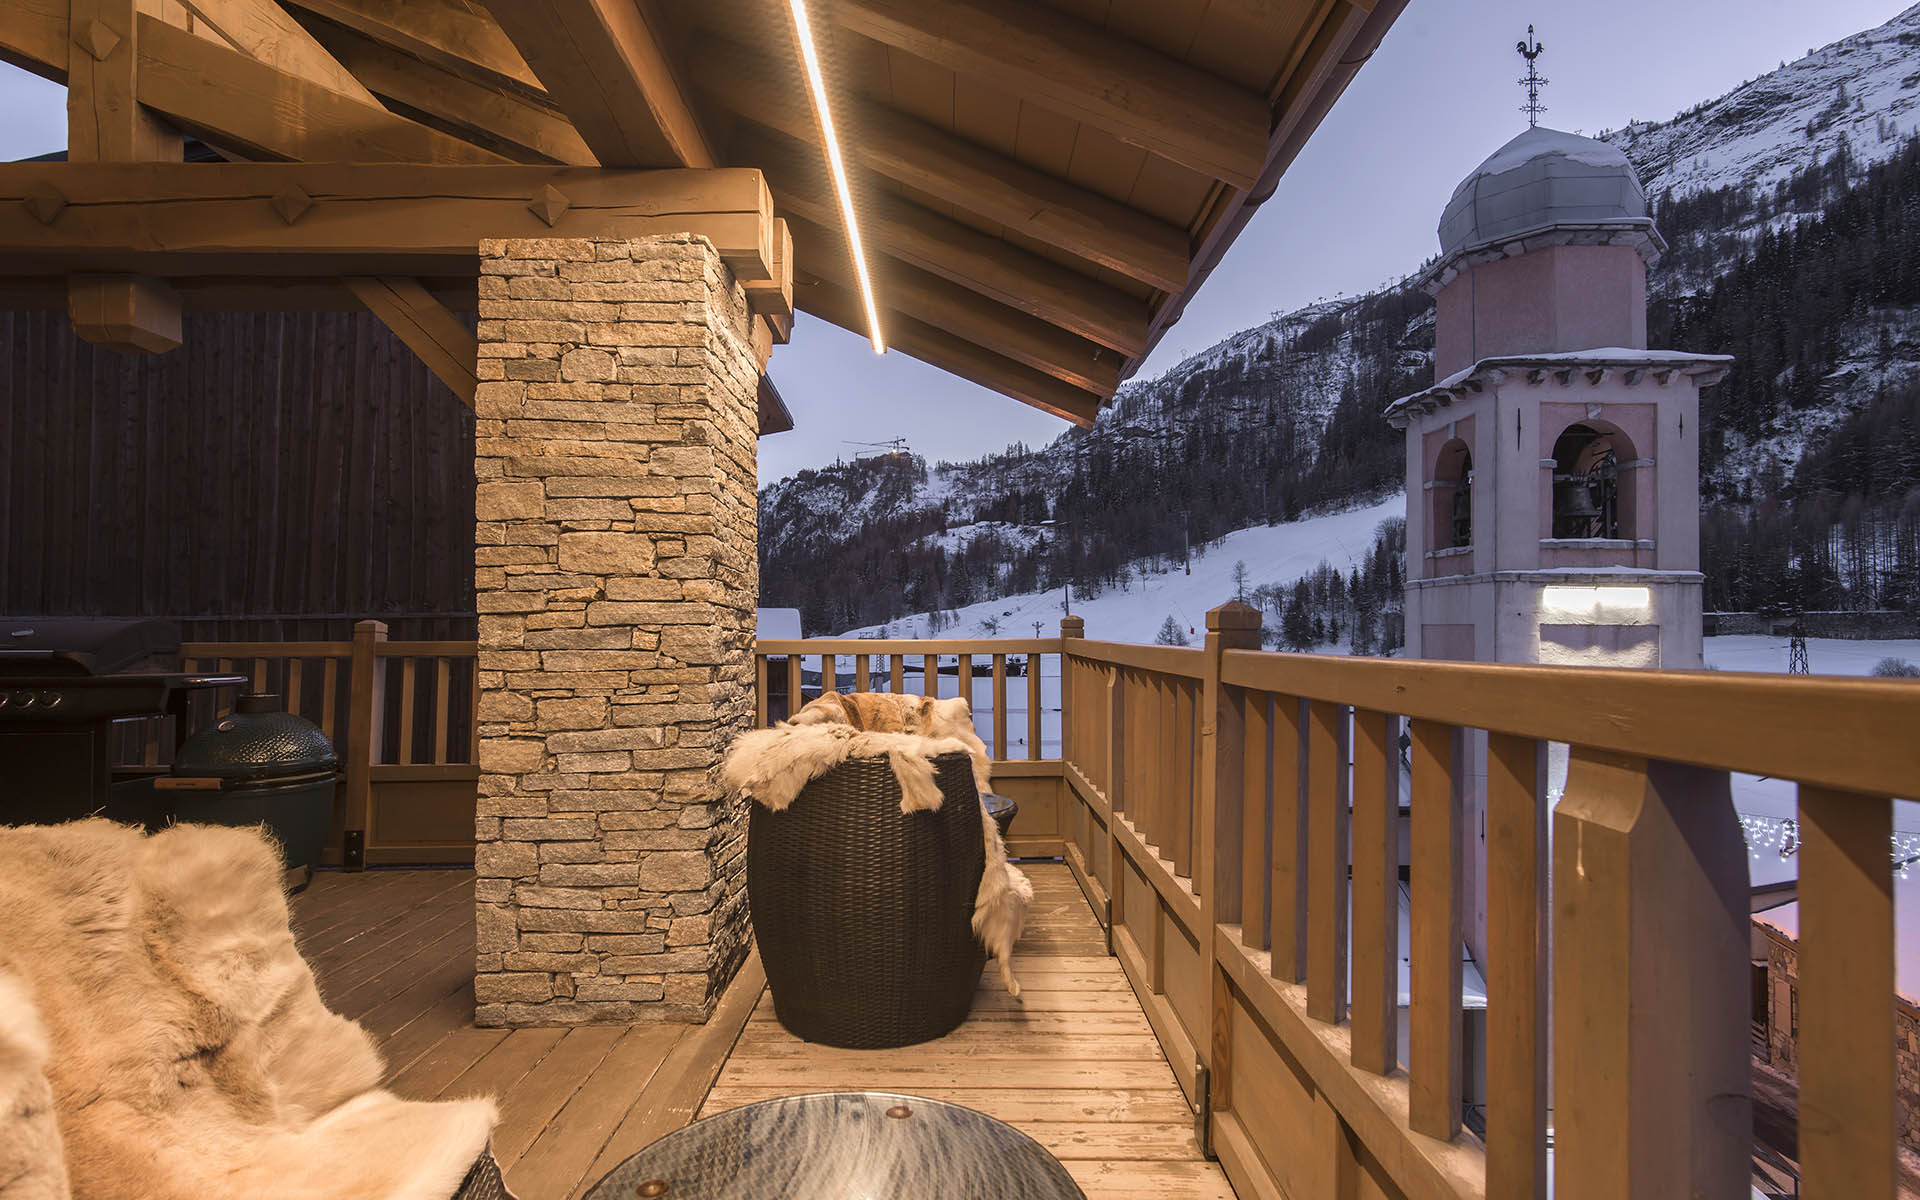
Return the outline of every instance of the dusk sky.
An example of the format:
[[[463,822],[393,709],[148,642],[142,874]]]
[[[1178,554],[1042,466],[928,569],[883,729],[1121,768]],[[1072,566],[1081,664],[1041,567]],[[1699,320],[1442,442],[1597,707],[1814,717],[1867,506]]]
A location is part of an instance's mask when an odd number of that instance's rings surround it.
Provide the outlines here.
[[[1525,67],[1513,50],[1531,20],[1547,50],[1540,67],[1549,80],[1543,124],[1591,134],[1635,120],[1661,120],[1832,41],[1883,22],[1907,6],[1890,0],[1580,0],[1413,0],[1265,204],[1136,377],[1149,378],[1221,338],[1315,299],[1365,291],[1408,272],[1434,251],[1437,216],[1456,182],[1524,125],[1517,79]],[[794,413],[797,429],[760,442],[761,482],[863,451],[855,444],[900,436],[927,459],[967,459],[1019,442],[1044,445],[1066,427],[1061,421],[894,352],[877,358],[864,338],[801,315],[791,344],[776,351],[769,370]],[[64,89],[0,63],[0,160],[28,157],[64,146]]]

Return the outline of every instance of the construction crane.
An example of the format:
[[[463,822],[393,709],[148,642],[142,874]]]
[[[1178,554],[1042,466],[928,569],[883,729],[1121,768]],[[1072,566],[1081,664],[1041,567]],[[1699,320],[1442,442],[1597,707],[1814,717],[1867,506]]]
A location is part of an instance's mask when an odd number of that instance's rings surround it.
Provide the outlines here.
[[[866,457],[899,456],[907,451],[907,440],[903,437],[895,437],[887,440],[873,442],[845,441],[843,444],[865,448],[866,454],[856,454],[856,458]]]

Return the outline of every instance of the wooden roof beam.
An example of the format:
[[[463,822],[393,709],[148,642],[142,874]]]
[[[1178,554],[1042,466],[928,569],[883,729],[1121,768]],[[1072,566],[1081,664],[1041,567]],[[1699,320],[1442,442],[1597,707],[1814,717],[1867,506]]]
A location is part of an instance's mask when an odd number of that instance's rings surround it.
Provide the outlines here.
[[[1180,291],[1187,283],[1188,245],[1184,230],[875,102],[846,97],[839,120],[858,149],[858,163],[876,173],[945,200],[1011,230],[1171,293]],[[817,141],[817,129],[807,98],[791,75],[746,47],[705,39],[692,50],[692,74],[698,87],[717,104],[807,144]]]
[[[539,80],[500,25],[486,11],[458,0],[315,0],[286,0],[289,6],[324,19],[389,48],[481,84],[517,89],[535,98],[546,94]]]
[[[854,184],[868,246],[1008,306],[1132,357],[1144,349],[1148,314],[1145,302],[1003,241],[870,187],[862,189],[857,178]],[[839,228],[841,218],[831,190],[798,144],[772,136],[747,139],[736,157],[764,167],[778,207],[827,228]]]
[[[458,73],[409,54],[344,26],[314,19],[314,35],[348,69],[386,103],[425,123],[477,142],[515,161],[594,166],[598,160],[566,116],[520,89]]]
[[[874,264],[878,296],[887,309],[923,322],[1102,397],[1111,396],[1119,385],[1119,353],[985,298],[937,276],[896,260],[883,258]],[[797,269],[851,294],[856,286],[845,240],[838,232],[801,219],[793,222]]]
[[[272,0],[182,0],[199,23],[220,34],[231,46],[266,64],[340,94],[370,104],[378,104],[371,92],[281,7]]]
[[[1044,5],[1017,0],[836,0],[829,10],[834,21],[847,29],[1020,96],[1236,188],[1252,188],[1264,165],[1272,116],[1264,96]]]
[[[753,169],[626,171],[580,168],[342,163],[310,164],[0,163],[0,261],[12,275],[131,270],[159,276],[473,275],[479,241],[486,238],[639,237],[690,232],[706,235],[742,282],[783,279],[788,269],[774,250],[780,236],[763,176]],[[790,286],[753,290],[748,303],[762,313],[790,302]]]
[[[69,0],[0,0],[0,59],[58,83],[66,84],[70,52],[81,52],[69,40]]]
[[[652,5],[645,0],[487,0],[488,8],[542,82],[551,98],[570,118],[601,163],[616,167],[712,167],[718,162],[674,72]]]
[[[890,348],[1086,428],[1094,424],[1103,398],[1047,374],[991,352],[935,326],[894,312],[885,318]],[[866,338],[865,311],[857,296],[825,281],[801,274],[796,277],[796,303],[802,310]]]
[[[141,14],[138,24],[138,101],[182,127],[260,157],[340,162],[382,160],[424,163],[484,163],[505,161],[502,156],[401,117],[375,104],[349,97],[172,25]]]

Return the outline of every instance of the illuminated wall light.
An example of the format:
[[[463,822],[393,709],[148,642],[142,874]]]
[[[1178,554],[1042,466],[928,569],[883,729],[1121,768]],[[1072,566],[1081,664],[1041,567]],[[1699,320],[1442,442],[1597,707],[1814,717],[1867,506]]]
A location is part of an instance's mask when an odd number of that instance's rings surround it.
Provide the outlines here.
[[[808,79],[814,107],[840,207],[853,266],[859,285],[869,324],[870,338],[876,354],[884,354],[886,349],[880,324],[876,301],[853,203],[848,178],[831,114],[825,83],[804,0],[790,0],[797,42]]]
[[[1542,589],[1542,608],[1564,613],[1593,613],[1601,610],[1647,614],[1651,613],[1651,590],[1643,586],[1548,586]]]

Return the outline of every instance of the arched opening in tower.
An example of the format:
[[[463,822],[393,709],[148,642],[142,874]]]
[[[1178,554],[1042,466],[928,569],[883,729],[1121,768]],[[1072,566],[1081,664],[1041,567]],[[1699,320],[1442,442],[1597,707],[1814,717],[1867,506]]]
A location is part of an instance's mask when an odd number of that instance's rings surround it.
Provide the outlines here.
[[[1434,485],[1430,490],[1432,546],[1436,549],[1464,547],[1472,545],[1472,490],[1473,476],[1471,450],[1463,440],[1455,437],[1444,444],[1437,455],[1432,477]]]
[[[1554,449],[1553,504],[1551,536],[1558,539],[1629,539],[1635,536],[1634,489],[1623,485],[1623,475],[1638,462],[1630,440],[1617,428],[1598,421],[1571,425],[1557,438]]]

